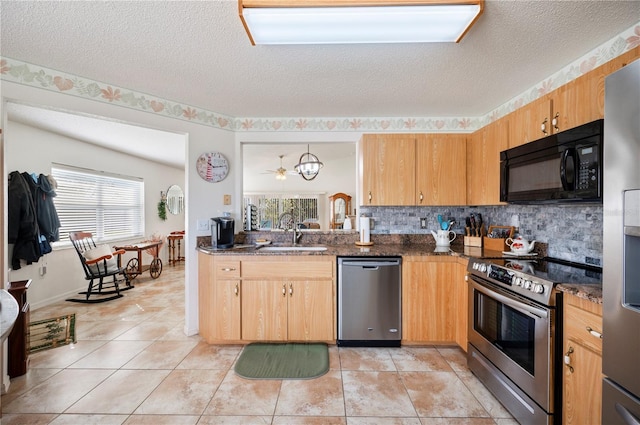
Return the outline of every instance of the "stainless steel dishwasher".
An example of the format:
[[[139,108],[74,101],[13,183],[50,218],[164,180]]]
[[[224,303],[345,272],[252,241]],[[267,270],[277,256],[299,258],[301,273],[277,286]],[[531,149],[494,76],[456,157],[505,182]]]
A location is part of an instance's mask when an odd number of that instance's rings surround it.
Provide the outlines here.
[[[338,346],[360,346],[399,347],[401,342],[401,257],[338,257]]]

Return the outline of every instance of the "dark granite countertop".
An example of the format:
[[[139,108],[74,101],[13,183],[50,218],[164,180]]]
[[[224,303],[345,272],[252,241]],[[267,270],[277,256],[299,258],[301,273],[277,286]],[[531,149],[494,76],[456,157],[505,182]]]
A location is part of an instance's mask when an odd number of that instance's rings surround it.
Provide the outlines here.
[[[309,256],[327,255],[332,256],[453,256],[468,258],[504,258],[502,252],[486,250],[481,248],[463,246],[462,238],[453,242],[449,248],[436,247],[434,239],[430,234],[410,235],[372,235],[371,239],[374,243],[370,246],[357,246],[358,233],[354,231],[331,231],[327,232],[304,232],[299,246],[315,246],[320,245],[328,248],[324,251],[269,251],[258,248],[254,242],[263,238],[272,242],[269,246],[291,246],[291,234],[287,232],[256,232],[237,234],[234,248],[228,249],[218,249],[210,247],[210,237],[198,237],[197,246],[198,251],[209,254],[222,255],[264,255],[275,256],[286,255]]]
[[[603,300],[602,295],[602,285],[594,284],[565,284],[561,283],[561,284],[556,285],[556,290],[573,295],[590,301],[598,304],[602,304]]]

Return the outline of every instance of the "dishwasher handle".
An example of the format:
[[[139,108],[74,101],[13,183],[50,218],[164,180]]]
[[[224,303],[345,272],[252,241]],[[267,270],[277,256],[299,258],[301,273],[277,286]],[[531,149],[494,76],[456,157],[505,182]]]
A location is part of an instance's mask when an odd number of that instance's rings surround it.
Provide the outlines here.
[[[342,266],[361,267],[365,269],[376,269],[380,267],[400,266],[400,260],[383,260],[375,261],[377,260],[372,261],[360,260],[352,260],[350,261],[343,261],[339,264]]]

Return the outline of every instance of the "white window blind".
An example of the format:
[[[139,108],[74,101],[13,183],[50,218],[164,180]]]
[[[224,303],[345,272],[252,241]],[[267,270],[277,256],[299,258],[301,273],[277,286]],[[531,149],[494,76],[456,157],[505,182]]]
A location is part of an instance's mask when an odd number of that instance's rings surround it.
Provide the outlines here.
[[[282,228],[287,227],[285,222],[290,219],[292,223],[318,222],[318,195],[310,194],[298,194],[298,195],[274,193],[252,194],[245,193],[243,203],[245,212],[247,204],[252,204],[257,206],[257,222],[260,229]],[[291,214],[291,217],[284,218],[283,214]]]
[[[69,244],[69,232],[78,231],[91,232],[96,241],[106,241],[140,237],[144,235],[144,182],[140,178],[108,174],[103,172],[76,168],[54,164],[52,168],[52,174],[57,183],[56,196],[54,202],[61,223],[60,230],[60,241],[57,246]]]

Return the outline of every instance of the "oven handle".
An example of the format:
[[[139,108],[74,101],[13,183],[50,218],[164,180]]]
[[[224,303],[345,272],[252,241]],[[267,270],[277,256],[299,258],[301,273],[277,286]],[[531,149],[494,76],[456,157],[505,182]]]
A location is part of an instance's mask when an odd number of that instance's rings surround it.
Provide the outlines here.
[[[549,311],[527,303],[516,300],[500,291],[496,289],[490,289],[480,284],[472,277],[471,281],[474,289],[511,307],[527,315],[545,319],[549,317]]]

